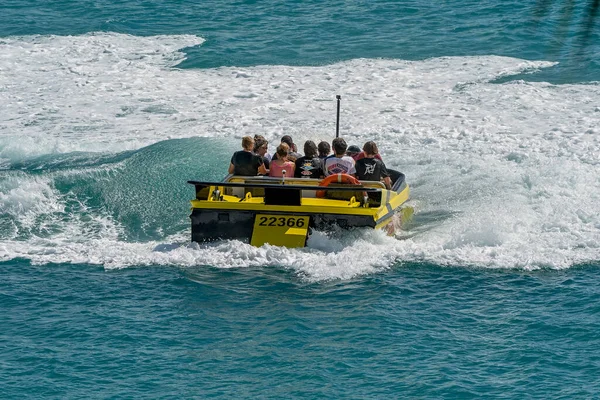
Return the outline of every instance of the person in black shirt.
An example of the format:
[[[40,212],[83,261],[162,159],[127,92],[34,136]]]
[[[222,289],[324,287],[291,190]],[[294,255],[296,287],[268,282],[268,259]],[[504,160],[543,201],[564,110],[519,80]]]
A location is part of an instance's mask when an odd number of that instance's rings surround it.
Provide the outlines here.
[[[235,175],[250,176],[255,176],[259,173],[266,175],[267,173],[262,157],[253,153],[254,143],[254,139],[249,136],[244,136],[242,139],[242,144],[243,150],[235,152],[232,157],[228,172]]]
[[[323,177],[322,160],[318,156],[316,144],[312,140],[307,140],[304,145],[304,156],[297,159],[295,163],[295,178],[312,178],[319,179]]]
[[[378,148],[374,141],[370,141],[364,144],[363,149],[366,157],[357,160],[355,166],[356,172],[356,176],[359,180],[374,181],[383,181],[387,189],[391,189],[391,182],[390,175],[384,163],[375,157],[378,153]]]

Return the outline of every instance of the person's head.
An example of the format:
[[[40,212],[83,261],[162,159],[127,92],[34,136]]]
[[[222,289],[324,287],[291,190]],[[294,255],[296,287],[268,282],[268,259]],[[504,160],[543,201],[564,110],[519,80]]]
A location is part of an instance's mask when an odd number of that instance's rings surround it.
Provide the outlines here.
[[[242,145],[243,149],[249,151],[253,151],[254,145],[254,139],[250,136],[244,136],[242,139]]]
[[[318,146],[318,150],[320,158],[321,157],[325,157],[329,155],[331,150],[330,144],[329,143],[325,141],[321,141]]]
[[[361,151],[359,147],[355,145],[350,145],[352,146],[349,146],[346,152],[346,155],[353,157],[360,153]]]
[[[342,138],[339,137],[332,140],[332,147],[336,156],[342,156],[345,154],[347,147],[346,141]]]
[[[278,158],[282,160],[286,160],[288,156],[290,147],[285,143],[281,143],[277,148],[277,152]]]
[[[263,157],[266,153],[268,148],[268,141],[263,137],[259,135],[255,135],[254,148],[254,152],[259,155]]]
[[[371,156],[373,156],[379,153],[378,150],[378,148],[375,142],[373,141],[369,141],[364,144],[363,149],[366,155]]]
[[[317,157],[318,153],[318,150],[316,144],[311,140],[307,140],[304,144],[304,153],[307,158],[312,158]]]
[[[281,143],[285,143],[286,144],[289,146],[290,151],[294,149],[295,146],[292,137],[289,135],[284,135],[281,139]]]

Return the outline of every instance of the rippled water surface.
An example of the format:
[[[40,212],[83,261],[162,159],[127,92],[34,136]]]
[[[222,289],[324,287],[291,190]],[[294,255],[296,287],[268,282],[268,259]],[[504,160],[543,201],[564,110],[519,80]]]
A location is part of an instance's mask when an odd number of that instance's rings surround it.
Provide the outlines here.
[[[2,292],[2,335],[12,346],[2,348],[4,393],[10,397],[21,397],[25,389],[30,397],[113,397],[355,397],[478,397],[589,398],[598,393],[598,330],[600,326],[596,266],[583,266],[565,271],[522,272],[440,267],[424,264],[398,264],[383,273],[344,282],[308,283],[281,267],[225,270],[208,267],[188,268],[138,268],[109,272],[93,266],[31,266],[26,263],[3,263],[0,267],[6,279]]]
[[[595,398],[600,391],[599,321],[600,199],[600,108],[599,21],[590,19],[593,1],[445,1],[222,2],[50,1],[39,3],[17,0],[6,5],[0,15],[0,377],[3,398],[531,398]],[[220,180],[243,135],[264,134],[272,151],[282,135],[291,134],[296,142],[330,140],[335,133],[335,94],[342,95],[341,134],[352,145],[375,139],[388,166],[406,173],[416,217],[398,238],[365,230],[316,232],[302,250],[227,241],[200,245],[189,242],[189,201],[194,192],[186,180]]]

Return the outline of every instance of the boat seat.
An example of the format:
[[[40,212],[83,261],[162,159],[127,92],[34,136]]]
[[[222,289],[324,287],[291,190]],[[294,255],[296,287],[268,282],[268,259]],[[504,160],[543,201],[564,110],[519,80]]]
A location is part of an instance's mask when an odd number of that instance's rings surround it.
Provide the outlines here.
[[[250,193],[252,197],[264,197],[265,195],[265,189],[263,188],[245,188],[244,191],[244,195],[247,195],[245,194]]]
[[[232,187],[226,187],[224,190],[224,194],[229,195],[235,196],[241,199],[245,198],[249,192],[253,198],[258,197],[264,197],[264,188],[254,188]]]
[[[264,177],[254,178],[244,180],[244,182],[251,184],[259,183],[260,184],[282,184],[282,178]],[[246,193],[250,192],[253,197],[264,197],[266,196],[264,188],[255,188],[247,189],[243,192],[241,188],[235,188],[239,190],[235,195],[242,198]],[[319,179],[293,178],[286,178],[285,181],[289,184],[299,184],[317,186],[319,182]],[[316,198],[316,190],[301,190],[301,198]],[[295,199],[296,195],[282,195],[283,197],[282,202],[290,201],[294,204],[297,204]],[[268,202],[277,201],[271,196],[269,196]],[[294,200],[290,200],[290,196],[294,197]],[[278,193],[276,190],[271,193]],[[275,202],[270,204],[276,204]]]
[[[197,185],[195,186],[196,190],[196,199],[199,200],[205,200],[207,199],[210,192],[210,187],[208,186],[203,186]]]
[[[244,188],[240,187],[226,187],[225,190],[224,194],[235,196],[240,198],[244,198],[245,194],[244,192]]]
[[[339,200],[350,200],[353,196],[356,200],[362,204],[364,200],[364,192],[359,189],[355,191],[343,191],[329,190],[325,192],[325,198]],[[347,184],[330,184],[327,188],[347,187]]]
[[[368,192],[368,201],[369,207],[380,207],[381,203],[382,193],[380,192]],[[380,181],[360,181],[367,187],[375,188],[387,189],[384,183]]]
[[[302,197],[305,198],[316,198],[316,190],[302,190]]]

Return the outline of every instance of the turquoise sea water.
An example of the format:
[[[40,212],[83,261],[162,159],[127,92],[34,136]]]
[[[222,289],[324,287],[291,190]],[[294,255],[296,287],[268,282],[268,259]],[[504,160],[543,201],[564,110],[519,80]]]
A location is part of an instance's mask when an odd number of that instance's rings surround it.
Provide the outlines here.
[[[206,2],[64,1],[6,3],[0,16],[0,308],[0,391],[2,398],[574,398],[596,398],[600,392],[600,295],[598,277],[600,262],[600,22],[589,18],[592,2],[542,1],[515,2],[463,1]],[[342,133],[352,144],[375,138],[388,165],[407,173],[416,218],[397,239],[369,231],[316,232],[306,249],[256,248],[233,240],[206,245],[189,244],[189,179],[220,179],[242,135],[262,133],[274,144],[282,134],[293,134],[296,141],[330,139],[334,128],[335,93],[343,95]]]
[[[344,282],[306,283],[280,268],[259,268],[224,270],[204,266],[182,269],[166,267],[132,268],[115,272],[88,265],[48,265],[36,268],[23,261],[0,265],[5,281],[2,295],[3,319],[3,391],[7,397],[127,397],[408,398],[593,398],[598,392],[598,329],[600,325],[596,265],[557,272],[548,271],[529,273],[442,267],[424,264],[399,264],[390,271]]]

